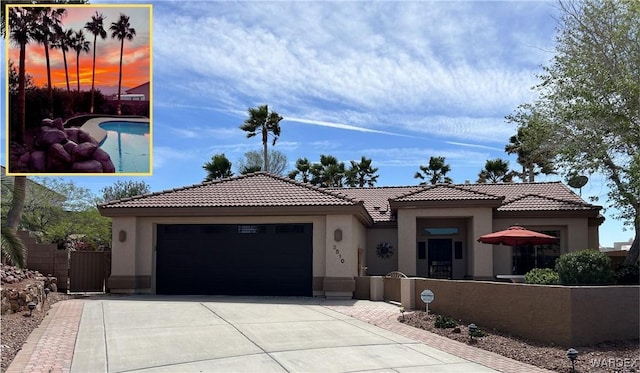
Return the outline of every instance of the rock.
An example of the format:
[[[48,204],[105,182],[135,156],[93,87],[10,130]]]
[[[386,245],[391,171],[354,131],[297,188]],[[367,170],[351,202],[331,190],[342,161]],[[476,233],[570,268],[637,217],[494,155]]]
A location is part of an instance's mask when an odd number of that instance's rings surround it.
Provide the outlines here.
[[[114,173],[115,171],[115,167],[113,163],[110,158],[110,156],[107,152],[100,148],[97,148],[95,152],[93,154],[93,159],[98,161],[102,164],[103,172],[108,173]]]
[[[60,130],[64,130],[64,126],[63,123],[62,118],[57,118],[53,120],[53,123],[54,127]]]
[[[75,148],[78,144],[76,142],[69,140],[71,141],[69,141],[63,145],[63,146],[65,150],[69,155],[73,154],[74,147]]]
[[[65,132],[60,130],[54,129],[56,130],[52,130],[42,133],[38,139],[36,143],[39,148],[46,149],[56,143],[64,144],[67,140]]]
[[[461,333],[461,331],[460,327],[455,327],[452,331],[452,333]]]
[[[84,142],[79,144],[73,149],[72,158],[73,163],[84,161],[92,159],[93,154],[98,147],[97,145],[89,142]]]
[[[31,171],[38,172],[44,172],[46,169],[46,153],[41,150],[36,150],[31,153],[29,161],[29,167]]]
[[[66,128],[64,131],[68,138],[68,140],[75,142],[73,143],[78,143],[78,134],[80,130],[77,128],[71,127],[73,128]]]
[[[92,136],[91,136],[86,132],[82,130],[78,130],[78,143],[82,143],[87,142],[95,144],[97,147],[98,143]]]
[[[55,127],[54,122],[52,119],[48,118],[44,118],[43,120],[42,118],[41,125],[44,126],[51,127]]]
[[[26,167],[28,166],[31,154],[28,152],[26,152],[20,156],[18,160],[18,162]]]
[[[4,280],[4,282],[9,283],[13,283],[17,281],[15,277],[11,275],[9,276],[7,276]]]
[[[72,164],[71,170],[80,172],[85,173],[102,173],[103,171],[102,165],[99,161],[93,160],[86,160],[88,161],[76,162]],[[82,144],[78,146],[79,148]]]
[[[71,162],[71,155],[65,150],[64,146],[58,143],[56,143],[51,146],[48,151],[48,156],[49,158],[53,158],[64,162],[67,164]]]

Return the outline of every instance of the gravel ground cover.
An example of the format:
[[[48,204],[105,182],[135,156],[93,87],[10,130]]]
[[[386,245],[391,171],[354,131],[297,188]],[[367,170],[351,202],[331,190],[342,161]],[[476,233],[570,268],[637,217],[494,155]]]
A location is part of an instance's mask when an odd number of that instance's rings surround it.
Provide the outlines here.
[[[416,311],[399,316],[398,320],[403,323],[418,328],[487,350],[525,363],[558,372],[571,372],[571,364],[567,356],[568,346],[544,345],[524,340],[491,330],[486,330],[479,326],[485,332],[485,336],[470,340],[467,326],[458,321],[456,327],[443,329],[434,326],[437,315],[431,313],[427,316],[425,311]],[[597,373],[611,372],[622,373],[633,373],[640,372],[640,346],[638,340],[602,343],[590,346],[573,346],[579,353],[578,357],[575,362],[576,373],[592,372]]]
[[[34,310],[29,318],[29,311],[2,315],[0,322],[0,351],[1,359],[0,372],[4,372],[8,367],[22,347],[30,334],[42,321],[49,311],[52,304],[62,300],[71,299],[71,296],[63,293],[54,292],[49,294],[46,301],[41,310]],[[28,280],[13,284],[2,284],[2,288],[15,287],[23,287],[29,281],[36,281],[34,280]]]

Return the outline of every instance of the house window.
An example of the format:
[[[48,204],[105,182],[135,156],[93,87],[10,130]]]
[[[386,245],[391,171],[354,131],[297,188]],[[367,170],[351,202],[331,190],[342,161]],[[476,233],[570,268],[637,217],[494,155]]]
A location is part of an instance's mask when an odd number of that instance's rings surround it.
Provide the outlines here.
[[[456,227],[448,227],[442,228],[436,227],[432,227],[430,228],[424,228],[422,234],[423,235],[432,236],[439,235],[437,236],[448,235],[455,235],[459,233],[459,229]]]
[[[534,268],[554,268],[556,260],[560,255],[560,244],[534,245],[524,245],[513,247],[513,274],[523,275]],[[558,237],[558,242],[560,242],[560,231],[539,231],[542,233],[552,236]]]

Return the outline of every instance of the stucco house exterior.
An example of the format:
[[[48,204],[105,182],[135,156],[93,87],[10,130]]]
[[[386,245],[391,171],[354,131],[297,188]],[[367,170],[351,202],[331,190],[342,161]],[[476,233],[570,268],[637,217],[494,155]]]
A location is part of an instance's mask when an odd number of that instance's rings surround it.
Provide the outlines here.
[[[355,277],[363,275],[381,275],[398,270],[409,276],[455,279],[493,280],[496,275],[524,272],[534,265],[541,266],[565,252],[587,248],[598,248],[598,228],[603,219],[599,213],[601,207],[589,204],[560,182],[484,184],[445,184],[397,187],[353,188],[320,188],[264,172],[259,172],[110,202],[98,206],[102,215],[112,218],[113,237],[111,278],[107,281],[111,292],[173,294],[222,294],[351,297],[355,288]],[[515,248],[483,244],[476,241],[481,235],[506,228],[515,224],[559,237],[559,245]]]

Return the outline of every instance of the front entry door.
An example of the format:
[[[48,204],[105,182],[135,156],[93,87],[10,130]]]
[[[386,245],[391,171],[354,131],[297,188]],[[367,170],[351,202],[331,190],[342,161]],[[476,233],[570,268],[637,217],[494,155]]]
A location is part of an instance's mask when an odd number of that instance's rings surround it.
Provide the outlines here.
[[[428,262],[429,278],[452,279],[452,239],[428,239]]]

